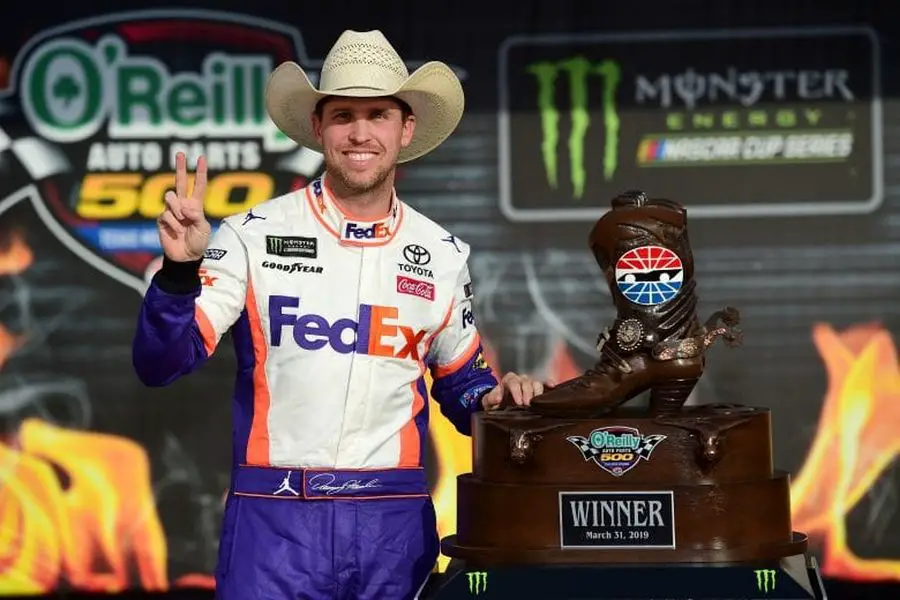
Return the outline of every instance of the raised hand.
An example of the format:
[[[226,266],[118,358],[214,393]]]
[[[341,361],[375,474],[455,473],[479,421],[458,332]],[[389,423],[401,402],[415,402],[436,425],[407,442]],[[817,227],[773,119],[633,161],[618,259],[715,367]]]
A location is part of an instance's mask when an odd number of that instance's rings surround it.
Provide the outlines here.
[[[188,179],[185,154],[180,152],[176,156],[175,191],[169,190],[165,195],[164,200],[166,208],[157,221],[162,248],[168,259],[177,262],[187,262],[201,259],[208,245],[211,233],[211,226],[204,214],[204,198],[207,181],[207,164],[204,157],[199,157],[192,191],[188,196]]]

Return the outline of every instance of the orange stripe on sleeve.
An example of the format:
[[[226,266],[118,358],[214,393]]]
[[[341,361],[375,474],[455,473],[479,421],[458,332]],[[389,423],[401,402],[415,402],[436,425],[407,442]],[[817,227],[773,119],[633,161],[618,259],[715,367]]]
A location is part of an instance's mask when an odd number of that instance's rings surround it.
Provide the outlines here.
[[[253,417],[247,447],[246,463],[252,465],[269,465],[269,437],[268,420],[270,404],[270,392],[266,374],[267,348],[265,337],[252,283],[248,281],[246,305],[255,360],[253,372],[253,388],[254,392],[253,407]]]
[[[200,306],[196,306],[195,313],[195,319],[198,325],[199,330],[204,343],[205,349],[208,357],[212,357],[217,345],[217,340],[215,331],[209,319]]]
[[[449,375],[459,370],[463,364],[472,358],[475,354],[480,344],[480,335],[476,334],[466,351],[458,358],[446,365],[438,366],[434,369],[434,378],[440,378]]]

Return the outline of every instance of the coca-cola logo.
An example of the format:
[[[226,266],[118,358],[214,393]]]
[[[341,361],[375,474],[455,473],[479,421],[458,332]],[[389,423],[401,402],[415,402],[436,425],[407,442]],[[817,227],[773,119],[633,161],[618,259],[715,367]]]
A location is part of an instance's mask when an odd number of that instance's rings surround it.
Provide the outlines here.
[[[435,284],[397,275],[397,292],[423,298],[433,302],[435,296]]]

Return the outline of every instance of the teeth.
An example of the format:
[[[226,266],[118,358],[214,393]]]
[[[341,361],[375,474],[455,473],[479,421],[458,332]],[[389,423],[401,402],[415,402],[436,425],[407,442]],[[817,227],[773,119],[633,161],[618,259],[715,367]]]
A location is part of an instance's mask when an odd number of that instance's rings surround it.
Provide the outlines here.
[[[349,153],[348,155],[352,160],[359,161],[364,161],[369,159],[375,156],[374,153]]]

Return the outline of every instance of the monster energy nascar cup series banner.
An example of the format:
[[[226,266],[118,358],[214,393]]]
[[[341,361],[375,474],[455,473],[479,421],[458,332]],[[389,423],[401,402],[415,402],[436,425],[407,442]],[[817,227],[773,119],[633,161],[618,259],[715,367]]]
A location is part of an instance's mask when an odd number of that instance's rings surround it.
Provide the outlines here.
[[[515,221],[595,220],[614,194],[635,187],[689,201],[692,216],[719,217],[870,213],[882,202],[881,125],[878,83],[879,53],[875,34],[862,28],[761,29],[516,37],[506,40],[499,50],[501,206],[506,216]]]

